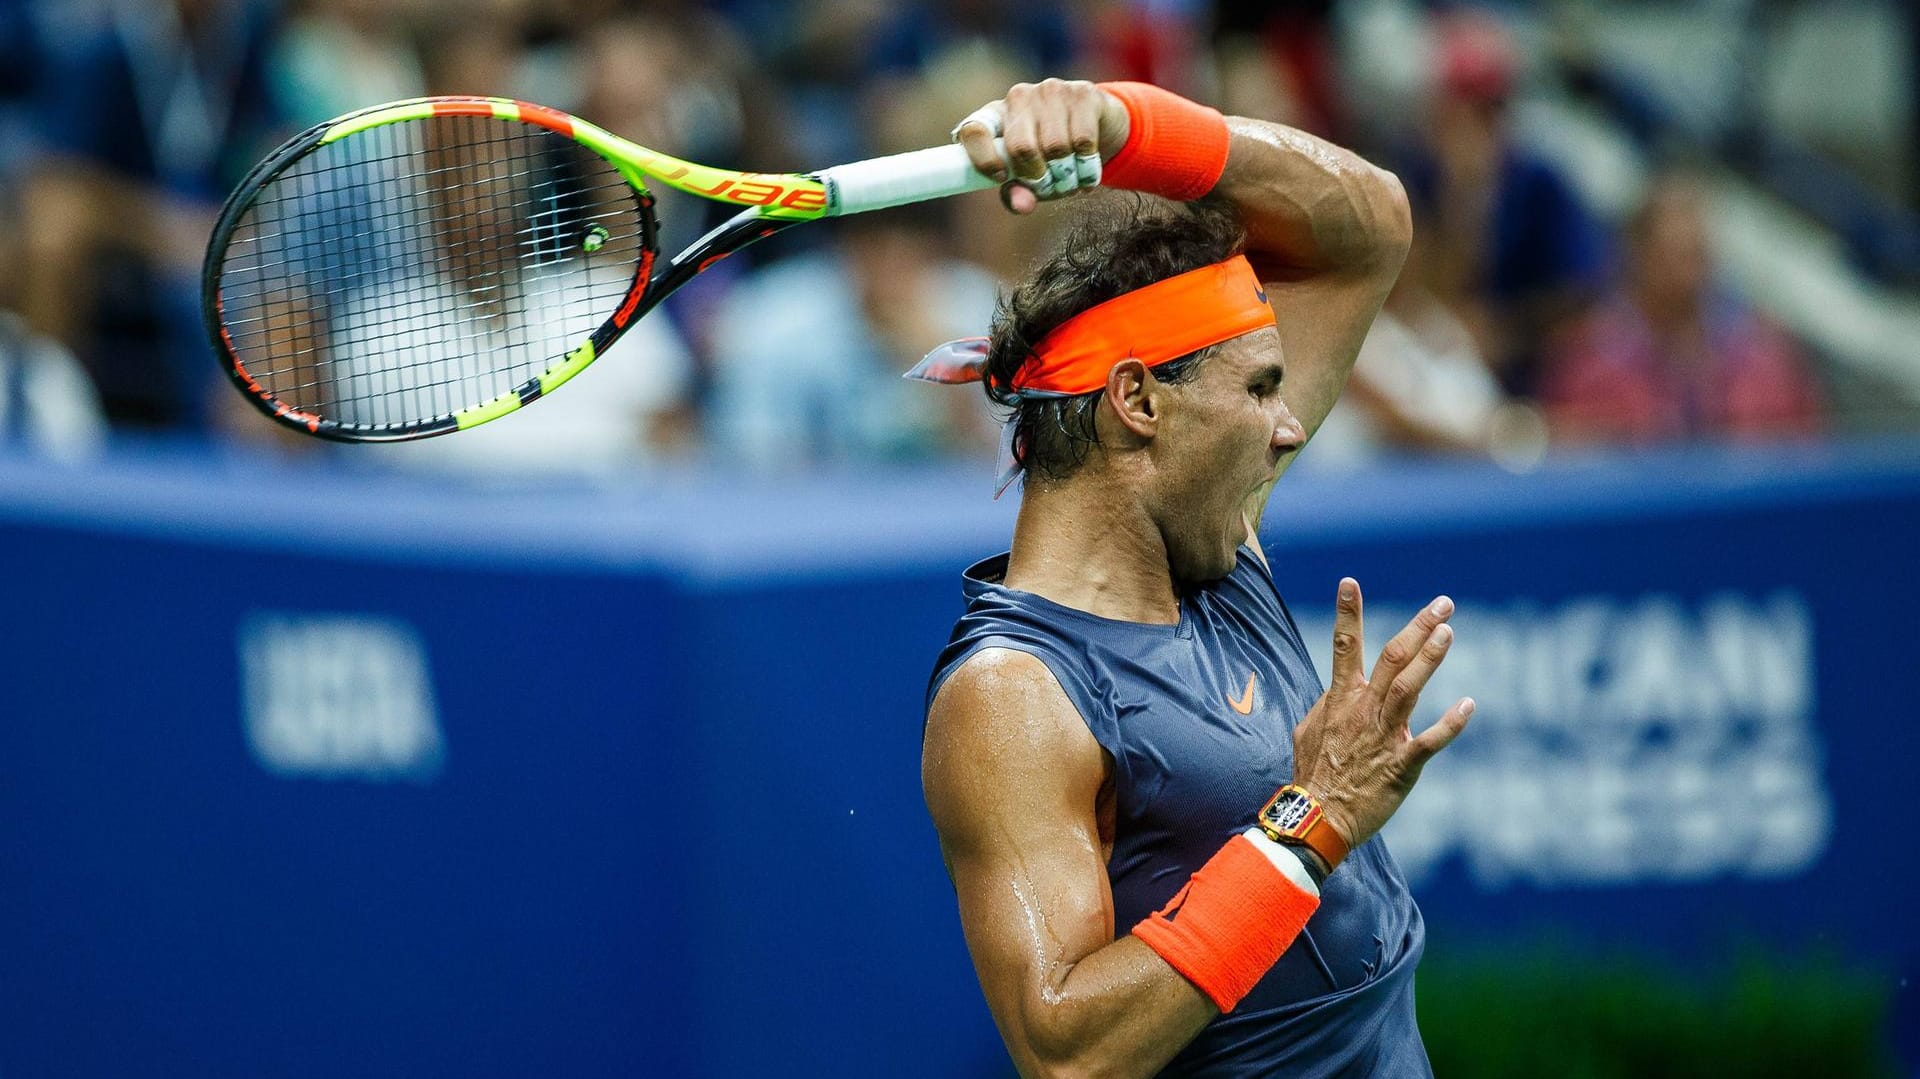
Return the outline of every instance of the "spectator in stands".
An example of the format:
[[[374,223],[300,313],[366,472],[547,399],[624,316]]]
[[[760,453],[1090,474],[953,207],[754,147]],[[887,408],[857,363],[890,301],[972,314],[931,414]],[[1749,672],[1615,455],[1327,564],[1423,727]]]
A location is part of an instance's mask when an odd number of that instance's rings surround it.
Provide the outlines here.
[[[1021,76],[1070,67],[1075,47],[1076,13],[1062,0],[1022,3],[1005,0],[881,3],[871,0],[812,0],[804,5],[775,0],[731,0],[727,5],[760,61],[759,74],[777,86],[787,146],[805,148],[808,166],[850,160],[879,152],[870,135],[869,112],[890,107],[893,96],[941,68],[973,84],[981,76],[969,68],[1011,61]],[[934,129],[944,134],[950,118]]]
[[[997,288],[986,271],[952,258],[943,226],[946,207],[936,204],[847,218],[837,223],[829,246],[779,262],[744,279],[721,304],[714,327],[715,367],[709,431],[716,455],[763,467],[801,465],[818,461],[916,458],[946,452],[990,453],[996,429],[980,396],[919,394],[899,375],[929,349],[947,340],[979,333],[992,316]]]
[[[419,28],[396,17],[415,14],[420,2],[396,4],[391,0],[303,0],[292,7],[272,49],[269,77],[279,110],[293,128],[303,128],[366,105],[424,95],[426,76],[411,33]]]
[[[0,452],[24,447],[28,452],[68,460],[97,450],[105,440],[106,426],[95,385],[71,353],[57,342],[34,332],[14,310],[21,268],[18,215],[9,192],[0,192]]]
[[[1703,186],[1695,177],[1671,172],[1657,179],[1628,224],[1625,278],[1618,289],[1554,351],[1543,378],[1542,395],[1555,439],[1612,441],[1639,444],[1709,436],[1753,438],[1814,433],[1823,427],[1823,394],[1794,342],[1781,330],[1726,293],[1715,288]]]
[[[964,116],[982,101],[995,99],[1032,67],[1016,50],[973,40],[931,55],[917,75],[897,75],[875,83],[863,110],[865,153],[888,154],[919,150],[945,139],[955,115]],[[947,254],[987,270],[1004,283],[1018,278],[1059,224],[1054,213],[1019,215],[1003,212],[996,204],[998,193],[983,192],[956,200],[951,211],[965,226],[948,234]],[[808,240],[804,234],[791,234],[781,242],[791,251],[791,239]]]
[[[0,448],[23,446],[30,452],[61,459],[77,458],[96,451],[105,441],[106,425],[92,381],[68,351],[53,340],[33,333],[22,318],[12,311],[0,310]]]
[[[778,0],[733,0],[739,30],[747,40],[760,74],[778,88],[777,98],[787,132],[784,144],[807,147],[809,155],[821,162],[848,161],[864,155],[866,150],[859,123],[860,91],[867,84],[874,40],[888,14],[885,5],[868,0],[816,0],[805,5]]]
[[[645,317],[635,322],[613,352],[538,406],[456,436],[408,443],[351,447],[354,457],[424,471],[523,478],[534,475],[599,478],[624,475],[647,467],[680,447],[670,444],[679,429],[673,424],[689,392],[692,362],[671,320]],[[279,428],[256,418],[249,434],[273,435]]]
[[[1333,0],[1216,0],[1213,6],[1212,49],[1199,55],[1211,55],[1217,69],[1224,112],[1278,120],[1326,138],[1345,137],[1346,105],[1339,94],[1331,20]]]
[[[1350,466],[1394,452],[1493,455],[1504,461],[1523,464],[1535,452],[1515,442],[1539,443],[1539,420],[1529,405],[1507,398],[1466,326],[1422,284],[1429,244],[1417,235],[1405,268],[1363,343],[1343,397],[1314,436],[1314,451],[1302,458],[1316,468]]]
[[[468,27],[453,27],[428,53],[430,83],[440,92],[470,92],[489,85],[511,93],[544,83],[560,65],[570,69],[576,84],[571,95],[542,92],[539,100],[575,111],[650,148],[730,163],[729,149],[700,140],[730,140],[739,129],[740,107],[734,89],[734,66],[716,49],[698,17],[677,24],[631,14],[602,18],[578,42],[557,38],[530,19],[502,10],[501,17]],[[663,313],[635,322],[612,353],[540,407],[453,437],[390,448],[356,448],[362,456],[380,455],[395,466],[511,476],[563,474],[605,476],[626,473],[682,450],[691,433],[692,400],[698,371],[679,322]],[[656,188],[663,247],[670,253],[698,237],[707,208],[716,205],[661,185]],[[569,311],[575,319],[604,317],[605,311]]]
[[[270,108],[264,73],[270,26],[262,5],[242,0],[155,0],[107,4],[64,21],[37,74],[40,136],[50,151],[23,181],[23,220],[29,276],[24,283],[23,310],[33,329],[71,346],[90,367],[115,422],[156,427],[198,427],[216,381],[199,318],[199,265],[219,201],[281,134]]]
[[[1413,201],[1417,228],[1433,242],[1429,287],[1472,330],[1505,386],[1513,393],[1532,393],[1541,346],[1553,330],[1578,316],[1603,283],[1604,249],[1600,230],[1559,171],[1514,140],[1507,109],[1516,84],[1518,57],[1505,28],[1490,15],[1469,9],[1443,17],[1435,26],[1436,78],[1423,142],[1398,169]]]
[[[891,7],[886,18],[877,25],[868,62],[872,76],[909,75],[918,72],[939,57],[960,47],[983,46],[1014,53],[1027,72],[1055,71],[1075,61],[1076,44],[1072,16],[1061,0],[1042,0],[1038,3],[1013,0],[948,0],[944,3],[907,3]]]
[[[687,11],[670,22],[666,13],[621,16],[599,24],[580,43],[581,100],[565,104],[602,126],[649,147],[692,160],[742,168],[760,167],[791,170],[800,167],[795,161],[747,160],[748,124],[758,114],[748,92],[749,54],[727,23],[708,14]],[[739,209],[656,185],[662,248],[670,252],[692,243],[709,228]]]

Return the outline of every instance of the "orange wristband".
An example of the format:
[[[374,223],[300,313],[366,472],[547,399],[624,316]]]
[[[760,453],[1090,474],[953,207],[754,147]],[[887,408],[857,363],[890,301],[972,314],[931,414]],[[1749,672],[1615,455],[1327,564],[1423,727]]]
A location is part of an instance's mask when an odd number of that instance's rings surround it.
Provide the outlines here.
[[[1293,854],[1254,832],[1231,838],[1162,909],[1144,919],[1131,931],[1209,998],[1223,1013],[1231,1011],[1252,989],[1292,943],[1319,905],[1319,894]],[[1292,862],[1294,874],[1279,868]]]
[[[1222,113],[1151,85],[1134,82],[1105,82],[1098,85],[1126,105],[1131,122],[1127,143],[1103,167],[1102,184],[1154,194],[1182,202],[1207,195],[1218,181],[1227,161],[1230,136]]]

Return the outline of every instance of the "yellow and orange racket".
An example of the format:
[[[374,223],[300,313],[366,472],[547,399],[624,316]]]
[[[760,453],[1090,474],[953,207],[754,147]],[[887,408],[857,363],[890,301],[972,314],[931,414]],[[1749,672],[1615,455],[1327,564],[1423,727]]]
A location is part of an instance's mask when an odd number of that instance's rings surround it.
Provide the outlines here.
[[[499,98],[437,97],[380,105],[320,124],[291,139],[258,165],[226,202],[210,240],[203,272],[203,311],[208,332],[233,381],[265,414],[295,430],[339,441],[393,441],[445,434],[485,423],[548,394],[603,355],[636,320],[714,261],[793,223],[934,199],[994,185],[953,145],[795,174],[743,173],[682,161],[550,108]],[[740,213],[661,265],[650,182],[740,206]]]

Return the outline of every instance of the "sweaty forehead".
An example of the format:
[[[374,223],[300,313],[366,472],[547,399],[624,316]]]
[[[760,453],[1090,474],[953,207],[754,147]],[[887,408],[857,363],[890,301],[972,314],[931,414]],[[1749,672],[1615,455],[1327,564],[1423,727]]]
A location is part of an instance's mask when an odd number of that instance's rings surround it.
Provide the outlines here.
[[[1221,343],[1210,362],[1237,375],[1250,373],[1265,366],[1284,363],[1282,342],[1277,327],[1268,326],[1241,335]]]

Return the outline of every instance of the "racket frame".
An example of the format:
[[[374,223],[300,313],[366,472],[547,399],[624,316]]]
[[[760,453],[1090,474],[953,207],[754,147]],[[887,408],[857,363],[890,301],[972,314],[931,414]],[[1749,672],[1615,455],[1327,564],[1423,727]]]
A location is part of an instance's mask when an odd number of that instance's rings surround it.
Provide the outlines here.
[[[646,148],[556,109],[503,97],[441,96],[389,103],[347,113],[295,135],[252,169],[223,206],[209,240],[202,271],[202,318],[231,383],[259,410],[277,423],[302,433],[341,442],[387,442],[413,440],[467,429],[510,413],[559,387],[607,352],[629,327],[683,284],[727,256],[782,229],[804,221],[895,206],[994,186],[994,182],[975,171],[959,146],[947,146],[837,166],[811,174],[748,173],[697,164]],[[487,401],[429,420],[374,425],[341,423],[282,402],[248,372],[227,329],[219,284],[226,249],[246,212],[281,173],[321,147],[375,127],[443,116],[472,116],[535,125],[570,139],[607,161],[632,188],[641,221],[641,256],[622,302],[597,329],[541,374]],[[742,207],[741,211],[656,269],[659,234],[650,182]]]
[[[209,239],[202,271],[202,318],[228,379],[264,416],[301,433],[339,442],[388,442],[413,440],[464,430],[516,410],[563,385],[605,352],[638,320],[674,290],[721,259],[792,224],[830,215],[828,186],[812,176],[742,173],[688,162],[645,148],[555,109],[509,99],[480,97],[435,97],[392,103],[359,110],[314,126],[293,137],[250,170],[222,208]],[[569,138],[606,160],[632,188],[641,220],[640,258],[623,300],[589,336],[542,373],[491,399],[430,420],[378,425],[345,424],[283,402],[249,373],[226,325],[220,283],[226,250],[243,219],[261,193],[291,166],[326,145],[375,127],[443,116],[473,116],[534,125]],[[649,181],[746,208],[671,259],[657,276],[658,228]]]

